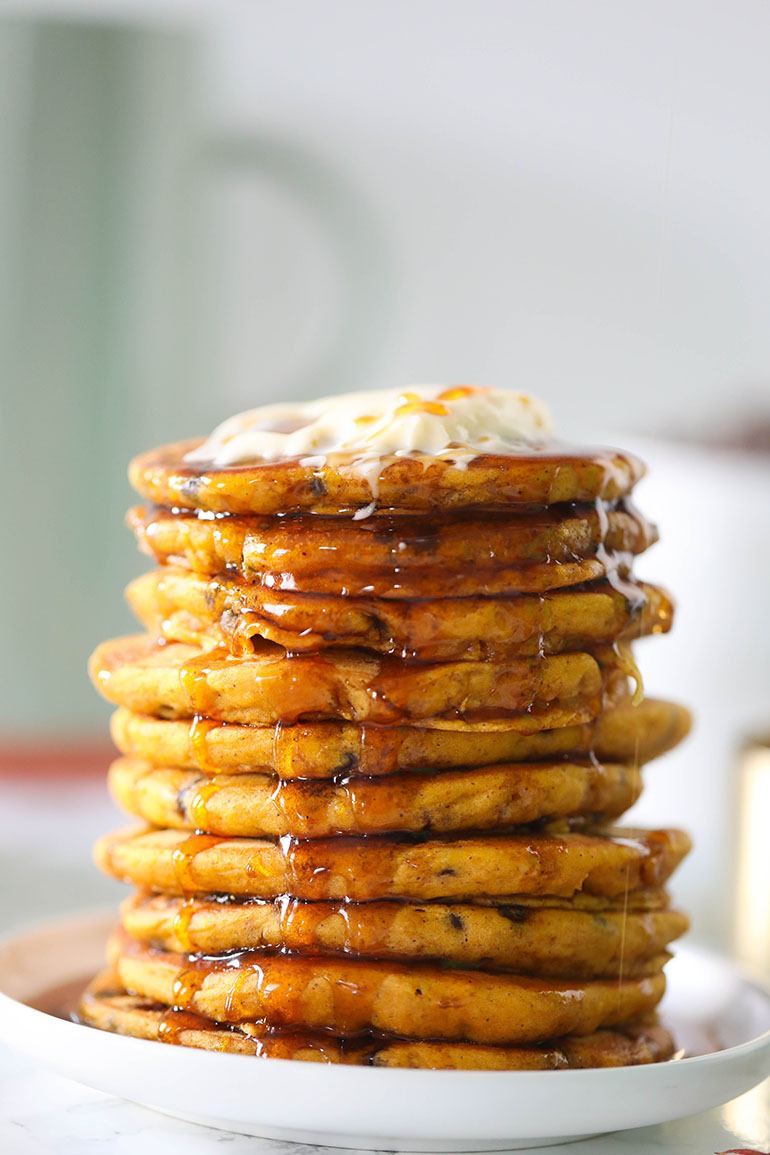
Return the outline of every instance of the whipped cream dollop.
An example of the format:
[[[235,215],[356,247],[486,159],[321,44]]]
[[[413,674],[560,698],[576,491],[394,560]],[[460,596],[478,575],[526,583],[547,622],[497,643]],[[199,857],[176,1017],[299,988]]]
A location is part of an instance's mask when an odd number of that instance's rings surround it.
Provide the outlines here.
[[[309,466],[321,466],[327,454],[353,454],[361,467],[376,463],[384,456],[429,455],[451,460],[461,467],[480,454],[511,454],[548,439],[553,433],[549,411],[540,401],[521,393],[481,386],[415,385],[405,389],[346,393],[306,402],[271,404],[239,414],[221,423],[203,443],[184,457],[187,462],[224,466],[262,460],[298,459]]]

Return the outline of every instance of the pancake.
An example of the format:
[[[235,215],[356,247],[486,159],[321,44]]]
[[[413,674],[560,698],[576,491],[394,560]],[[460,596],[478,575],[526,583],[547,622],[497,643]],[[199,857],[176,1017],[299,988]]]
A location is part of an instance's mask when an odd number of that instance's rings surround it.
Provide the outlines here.
[[[257,1021],[223,1025],[188,1012],[175,1012],[153,1000],[126,993],[111,972],[105,972],[92,982],[82,998],[79,1017],[90,1026],[120,1034],[209,1050],[256,1055],[261,1057],[359,1065],[443,1069],[540,1070],[634,1065],[665,1060],[674,1052],[670,1034],[653,1020],[626,1025],[580,1037],[569,1037],[539,1046],[523,1047],[492,1047],[464,1043],[408,1042],[370,1036],[352,1040],[335,1038],[318,1032],[271,1032]]]
[[[104,835],[95,846],[96,863],[108,874],[142,887],[178,895],[219,893],[268,899],[286,895],[304,899],[364,901],[387,898],[423,900],[508,896],[518,894],[570,896],[579,890],[612,897],[632,889],[661,886],[690,848],[686,834],[675,830],[646,831],[620,830],[599,834],[567,833],[560,836],[535,832],[419,841],[415,836],[345,837],[308,841],[229,838],[164,829],[156,830],[139,827]]]
[[[164,446],[134,458],[129,468],[129,479],[135,491],[153,504],[219,513],[269,515],[305,511],[323,514],[349,513],[375,504],[379,509],[428,512],[482,506],[546,506],[568,502],[613,501],[628,495],[645,470],[640,461],[631,455],[614,450],[581,450],[559,445],[507,455],[479,455],[461,467],[441,458],[415,454],[409,457],[383,457],[362,467],[360,454],[329,453],[319,464],[309,464],[307,458],[221,467],[185,462],[184,455],[203,444],[200,439]]]
[[[225,572],[239,575],[247,582],[275,590],[350,596],[374,595],[384,599],[472,596],[528,591],[541,592],[628,570],[632,557],[656,541],[656,530],[631,509],[569,507],[514,515],[493,512],[446,515],[440,518],[380,515],[356,522],[349,518],[310,515],[278,518],[202,517],[177,511],[137,509],[128,517],[142,548],[163,563],[173,562],[211,576]]]
[[[206,651],[176,643],[160,646],[146,634],[111,640],[99,646],[91,657],[90,672],[96,686],[107,699],[137,712],[175,718],[201,714],[229,722],[253,724],[293,723],[299,720],[333,718],[385,724],[439,717],[465,717],[519,714],[524,732],[589,720],[601,711],[606,678],[618,667],[614,653],[606,651],[604,669],[593,655],[584,652],[518,659],[502,662],[405,663],[395,658],[373,657],[361,651],[330,650],[322,654],[288,656],[283,648],[261,640],[256,653],[237,659],[224,650]]]
[[[82,998],[82,1020],[116,1033],[238,1054],[409,1069],[534,1070],[627,1065],[669,1058],[674,1042],[656,1018],[669,946],[689,925],[662,888],[691,845],[680,830],[639,830],[611,825],[640,796],[642,764],[676,744],[690,726],[687,711],[672,703],[645,700],[629,644],[671,627],[674,606],[665,591],[633,578],[634,561],[658,536],[628,499],[644,468],[634,457],[614,450],[571,449],[549,441],[547,411],[532,398],[461,384],[266,407],[225,421],[207,440],[166,446],[133,460],[129,475],[144,502],[127,516],[142,549],[162,567],[130,583],[127,597],[147,634],[104,642],[92,655],[89,672],[102,694],[118,706],[111,725],[120,752],[108,773],[114,799],[144,824],[101,837],[94,854],[103,871],[137,887],[108,946],[108,969]]]
[[[148,945],[172,952],[214,954],[230,951],[270,949],[313,954],[329,954],[397,960],[416,959],[448,960],[471,968],[496,968],[534,975],[591,978],[643,973],[646,960],[665,951],[670,942],[687,931],[687,916],[669,908],[645,909],[659,892],[630,892],[624,902],[605,900],[599,910],[582,910],[564,900],[541,899],[539,907],[530,899],[499,905],[376,902],[353,904],[281,899],[275,902],[216,901],[147,894],[129,897],[121,907],[122,925],[130,935]]]
[[[203,718],[192,721],[163,720],[118,709],[111,718],[111,734],[120,752],[158,764],[217,773],[275,772],[283,778],[330,778],[342,774],[380,775],[413,768],[442,769],[507,762],[547,760],[569,754],[581,756],[593,751],[600,761],[644,764],[676,745],[689,730],[690,715],[678,704],[647,698],[635,707],[626,702],[604,711],[595,724],[571,725],[532,734],[520,733],[514,722],[447,724],[442,727],[379,727],[340,722],[320,722],[270,728],[220,723]]]
[[[338,597],[276,591],[224,577],[210,579],[170,566],[140,576],[127,587],[126,596],[137,617],[154,637],[204,647],[225,646],[238,657],[254,652],[254,642],[262,637],[296,652],[358,646],[380,653],[433,662],[457,659],[488,660],[581,650],[670,630],[674,607],[665,592],[651,585],[633,585],[627,592],[605,583],[583,589],[517,597],[457,597],[416,601],[404,599]]]
[[[497,765],[488,768],[431,773],[414,771],[376,778],[350,777],[344,780],[284,780],[261,774],[217,775],[210,778],[198,772],[167,767],[156,768],[144,760],[121,758],[111,765],[108,782],[115,801],[125,810],[157,826],[196,830],[227,836],[293,836],[299,838],[322,838],[342,834],[371,834],[397,832],[479,830],[565,817],[599,821],[618,817],[638,799],[642,786],[639,768],[595,761]]]
[[[511,512],[488,510],[424,516],[379,513],[357,521],[345,516],[296,515],[279,517],[205,516],[178,509],[137,506],[126,517],[143,550],[165,564],[180,559],[196,571],[213,573],[251,570],[258,575],[265,569],[275,572],[316,570],[318,557],[322,553],[325,568],[369,570],[389,569],[394,579],[413,568],[450,568],[464,574],[468,568],[516,567],[534,562],[568,562],[595,554],[599,549],[640,554],[657,540],[657,530],[631,505],[623,502],[617,506],[571,505]]]
[[[666,982],[660,970],[667,956],[650,959],[647,975],[608,980],[560,980],[445,968],[427,965],[327,957],[319,958],[248,952],[216,959],[174,954],[148,948],[119,931],[108,943],[108,960],[122,986],[135,994],[221,1022],[262,1019],[273,1028],[323,1030],[347,1037],[371,1030],[408,1039],[464,1041],[497,1045],[539,1042],[567,1034],[585,1034],[653,1012],[663,994]]]

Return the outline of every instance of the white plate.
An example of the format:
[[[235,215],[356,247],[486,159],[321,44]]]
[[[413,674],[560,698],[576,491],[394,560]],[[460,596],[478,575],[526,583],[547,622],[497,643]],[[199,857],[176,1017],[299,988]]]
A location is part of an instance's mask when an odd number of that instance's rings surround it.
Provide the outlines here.
[[[670,1121],[721,1104],[756,1085],[770,1073],[770,996],[718,956],[683,948],[670,966],[664,1016],[692,1057],[666,1063],[617,1069],[540,1072],[455,1072],[342,1067],[205,1052],[113,1035],[84,1027],[25,1004],[61,1005],[64,988],[95,973],[103,964],[104,944],[115,914],[78,915],[15,935],[0,946],[0,1038],[35,1060],[89,1086],[190,1121],[262,1137],[358,1148],[420,1151],[497,1150],[549,1144],[598,1133]]]

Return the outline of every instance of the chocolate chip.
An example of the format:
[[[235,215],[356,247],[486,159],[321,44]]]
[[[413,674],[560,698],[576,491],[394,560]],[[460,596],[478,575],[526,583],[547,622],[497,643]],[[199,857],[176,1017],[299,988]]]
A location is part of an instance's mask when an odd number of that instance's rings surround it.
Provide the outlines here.
[[[530,908],[520,905],[506,905],[496,907],[501,916],[515,924],[520,924],[526,922],[530,915]]]
[[[357,771],[359,768],[359,758],[352,752],[347,752],[344,756],[343,760],[335,767],[334,773],[334,777],[340,776]]]

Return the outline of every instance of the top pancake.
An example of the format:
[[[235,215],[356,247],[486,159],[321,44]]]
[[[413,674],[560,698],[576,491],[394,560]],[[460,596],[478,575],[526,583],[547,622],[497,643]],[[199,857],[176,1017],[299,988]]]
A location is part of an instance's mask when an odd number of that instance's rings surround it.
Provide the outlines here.
[[[305,511],[320,513],[350,513],[372,505],[385,510],[425,511],[486,506],[547,506],[557,503],[614,500],[628,495],[645,470],[641,462],[632,455],[611,449],[579,450],[555,444],[510,455],[479,455],[461,468],[446,459],[421,455],[410,457],[385,456],[373,467],[370,461],[364,467],[356,454],[328,454],[319,465],[318,457],[253,463],[222,467],[184,461],[184,455],[202,443],[198,440],[167,445],[134,458],[128,471],[131,484],[142,496],[159,505],[234,514],[272,514]]]

